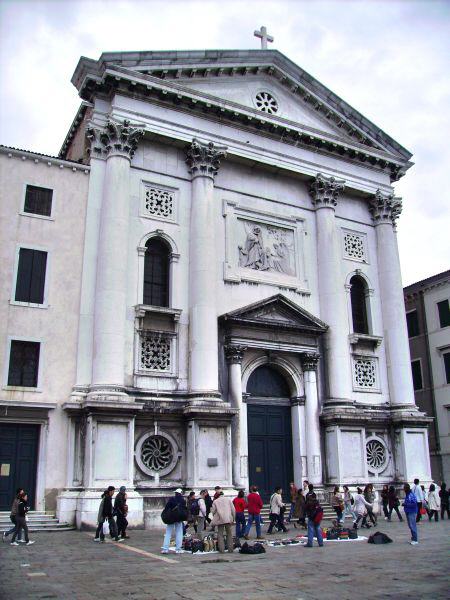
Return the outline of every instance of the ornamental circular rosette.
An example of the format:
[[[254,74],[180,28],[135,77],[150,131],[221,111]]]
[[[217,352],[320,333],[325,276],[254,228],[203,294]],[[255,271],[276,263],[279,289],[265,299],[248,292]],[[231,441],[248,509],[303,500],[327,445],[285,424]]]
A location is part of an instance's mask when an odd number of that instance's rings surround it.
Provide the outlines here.
[[[254,98],[254,102],[257,109],[268,114],[277,114],[279,109],[278,101],[276,99],[270,92],[264,91],[263,90],[256,93]]]
[[[136,461],[141,471],[148,475],[153,476],[156,474],[163,476],[168,474],[174,470],[180,456],[177,444],[174,438],[165,432],[158,431],[158,433],[148,432],[141,436],[136,445],[135,454]]]
[[[383,472],[387,466],[389,457],[387,448],[384,442],[379,437],[371,437],[366,440],[366,457],[368,469],[371,472],[377,474]]]

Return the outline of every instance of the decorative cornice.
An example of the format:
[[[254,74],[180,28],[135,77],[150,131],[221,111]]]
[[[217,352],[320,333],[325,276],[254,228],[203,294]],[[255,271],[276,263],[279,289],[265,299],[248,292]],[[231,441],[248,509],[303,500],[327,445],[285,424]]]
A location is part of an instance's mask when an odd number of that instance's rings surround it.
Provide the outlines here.
[[[314,371],[317,369],[318,363],[320,356],[316,353],[304,353],[300,355],[303,371]]]
[[[91,154],[108,157],[114,155],[122,156],[131,160],[137,148],[138,143],[140,139],[144,134],[144,130],[139,128],[137,124],[131,124],[129,120],[125,120],[121,123],[109,119],[104,127],[92,126],[88,127],[86,131],[86,137],[91,141]]]
[[[311,184],[309,192],[312,200],[313,205],[317,208],[326,207],[330,207],[334,208],[337,204],[338,195],[345,188],[345,182],[342,180],[338,180],[333,177],[326,177],[319,172]]]
[[[377,190],[374,198],[370,200],[369,209],[373,221],[375,225],[388,223],[395,226],[396,220],[400,215],[402,211],[402,203],[401,198],[397,198],[392,195],[382,193],[381,190]]]
[[[247,349],[247,346],[229,344],[224,346],[226,359],[229,364],[241,364],[243,359],[244,353]]]
[[[186,163],[188,166],[188,170],[192,177],[201,176],[205,176],[213,178],[217,174],[220,164],[220,160],[226,157],[226,147],[217,145],[212,142],[203,142],[195,138],[194,138],[191,144],[186,148]]]

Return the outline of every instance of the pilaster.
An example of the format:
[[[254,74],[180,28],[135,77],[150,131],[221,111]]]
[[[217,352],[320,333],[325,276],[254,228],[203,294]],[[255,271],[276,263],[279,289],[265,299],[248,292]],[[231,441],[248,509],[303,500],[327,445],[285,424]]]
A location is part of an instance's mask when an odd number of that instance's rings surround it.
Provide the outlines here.
[[[236,488],[248,488],[248,440],[247,417],[247,405],[243,402],[242,391],[242,373],[241,366],[246,347],[239,345],[234,345],[230,344],[225,346],[225,355],[228,363],[229,375],[229,383],[230,405],[238,410],[237,414],[233,417],[231,429],[232,437],[232,449],[233,483]]]
[[[322,485],[322,458],[320,429],[319,408],[316,373],[319,359],[319,355],[315,353],[305,353],[301,355],[301,360],[304,377],[306,428],[306,444],[308,480],[315,485]]]

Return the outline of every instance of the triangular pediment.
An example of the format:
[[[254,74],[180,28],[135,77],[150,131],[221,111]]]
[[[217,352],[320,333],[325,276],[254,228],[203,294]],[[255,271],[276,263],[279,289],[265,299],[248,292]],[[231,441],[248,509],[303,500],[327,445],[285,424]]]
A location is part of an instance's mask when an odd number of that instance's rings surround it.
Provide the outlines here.
[[[278,327],[320,333],[325,332],[328,327],[325,323],[281,294],[274,296],[225,314],[220,317],[221,322],[226,322],[237,323],[270,328]]]
[[[107,71],[118,71],[110,77],[119,81],[122,75],[143,79],[142,86],[146,89],[152,89],[156,80],[175,86],[174,93],[176,99],[177,90],[189,90],[205,100],[208,108],[208,98],[222,103],[222,108],[228,104],[232,115],[233,107],[242,107],[261,115],[261,111],[256,105],[256,95],[261,92],[272,94],[278,104],[277,114],[262,113],[277,127],[277,123],[285,123],[287,127],[298,125],[310,130],[313,135],[321,132],[343,142],[350,140],[363,152],[365,147],[387,153],[405,161],[411,159],[411,154],[393,139],[296,64],[276,50],[204,50],[200,51],[156,51],[103,53],[98,61],[85,58],[81,59],[72,79],[83,98],[89,99],[89,85],[93,90],[104,79]],[[163,94],[169,93],[166,89]]]

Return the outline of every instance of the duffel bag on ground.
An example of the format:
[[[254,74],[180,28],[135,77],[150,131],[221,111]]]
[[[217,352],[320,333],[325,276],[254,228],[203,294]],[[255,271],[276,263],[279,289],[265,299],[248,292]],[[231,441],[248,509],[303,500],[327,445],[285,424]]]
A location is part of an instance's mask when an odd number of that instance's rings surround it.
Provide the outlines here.
[[[329,540],[335,540],[339,539],[339,531],[333,528],[332,529],[328,529],[326,539]]]
[[[375,544],[383,544],[392,543],[393,540],[390,538],[385,534],[379,531],[377,531],[377,532],[371,535],[368,540],[368,543]]]

